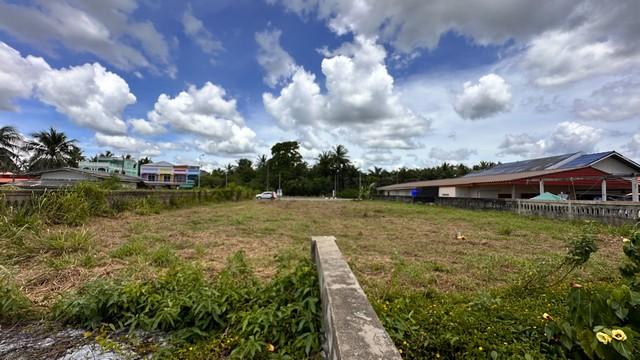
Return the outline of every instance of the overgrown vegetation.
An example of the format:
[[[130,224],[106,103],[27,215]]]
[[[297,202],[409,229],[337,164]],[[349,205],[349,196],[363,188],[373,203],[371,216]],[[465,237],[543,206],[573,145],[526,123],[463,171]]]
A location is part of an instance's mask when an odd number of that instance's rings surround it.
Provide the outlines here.
[[[14,282],[8,270],[0,265],[0,323],[14,322],[23,319],[32,314],[32,304],[26,297]]]
[[[611,286],[587,288],[579,284],[573,285],[567,298],[568,314],[564,319],[554,320],[551,316],[547,317],[548,322],[544,331],[557,354],[571,358],[608,359],[622,358],[635,360],[640,352],[640,273],[640,231],[635,231],[630,237],[623,239],[624,252],[626,259],[620,270],[624,283]]]
[[[309,262],[305,261],[291,267],[281,267],[272,282],[264,284],[259,281],[248,266],[242,253],[237,253],[229,259],[227,267],[212,280],[207,279],[201,269],[185,263],[174,263],[169,270],[158,278],[145,281],[99,281],[86,285],[76,294],[69,295],[54,306],[53,316],[63,322],[95,329],[108,325],[114,329],[126,329],[131,333],[138,328],[148,331],[161,330],[171,334],[173,347],[161,350],[158,356],[211,359],[216,358],[268,358],[275,354],[281,358],[297,359],[317,356],[320,346],[319,295],[315,271]],[[166,259],[166,255],[158,255],[155,259]]]
[[[0,198],[0,258],[13,263],[18,262],[42,252],[52,252],[69,251],[66,247],[88,246],[91,235],[85,232],[66,230],[49,232],[48,228],[55,225],[78,226],[86,224],[92,216],[111,216],[123,211],[129,210],[141,215],[157,214],[163,209],[183,207],[196,204],[229,201],[237,201],[252,198],[253,192],[249,189],[233,185],[225,188],[191,192],[192,196],[186,197],[184,192],[169,193],[167,201],[163,202],[152,196],[146,196],[134,198],[123,198],[115,197],[114,201],[109,202],[112,184],[108,183],[105,188],[102,184],[90,183],[81,183],[72,187],[56,191],[50,191],[34,196],[28,204],[15,208],[7,206]]]
[[[529,272],[525,281],[514,281],[511,285],[477,293],[459,294],[444,294],[437,291],[393,286],[389,289],[374,288],[369,291],[380,318],[405,357],[413,359],[440,358],[541,359],[545,358],[574,359],[636,359],[639,351],[640,303],[637,280],[640,273],[640,232],[634,232],[629,239],[624,239],[624,249],[627,259],[621,270],[626,282],[617,281],[618,285],[596,283],[589,289],[572,281],[570,286],[565,282],[576,270],[585,265],[598,248],[596,243],[600,228],[593,223],[587,223],[576,233],[571,235],[566,256],[562,260],[545,262]],[[505,233],[500,227],[498,233]]]

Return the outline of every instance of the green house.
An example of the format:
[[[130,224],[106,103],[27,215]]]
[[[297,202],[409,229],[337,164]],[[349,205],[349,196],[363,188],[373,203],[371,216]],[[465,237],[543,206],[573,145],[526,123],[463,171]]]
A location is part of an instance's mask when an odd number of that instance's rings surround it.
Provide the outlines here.
[[[116,157],[98,157],[96,161],[84,161],[80,162],[78,168],[85,170],[101,172],[105,172],[109,174],[120,174],[137,177],[138,175],[138,164],[136,160]]]

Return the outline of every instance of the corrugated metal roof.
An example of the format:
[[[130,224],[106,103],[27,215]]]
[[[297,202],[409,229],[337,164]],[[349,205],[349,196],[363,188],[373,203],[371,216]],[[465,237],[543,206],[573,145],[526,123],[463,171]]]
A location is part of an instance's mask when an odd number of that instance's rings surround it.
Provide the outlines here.
[[[570,153],[556,156],[519,161],[501,164],[495,166],[491,168],[470,173],[464,176],[467,177],[475,177],[492,175],[496,175],[518,173],[547,170],[551,167],[580,153]]]
[[[457,186],[458,185],[470,185],[484,183],[489,183],[506,182],[529,178],[539,176],[563,172],[567,171],[567,169],[555,169],[551,170],[532,171],[517,173],[467,177],[467,176],[456,178],[433,180],[412,182],[408,183],[390,185],[376,188],[379,190],[406,190],[421,187]]]

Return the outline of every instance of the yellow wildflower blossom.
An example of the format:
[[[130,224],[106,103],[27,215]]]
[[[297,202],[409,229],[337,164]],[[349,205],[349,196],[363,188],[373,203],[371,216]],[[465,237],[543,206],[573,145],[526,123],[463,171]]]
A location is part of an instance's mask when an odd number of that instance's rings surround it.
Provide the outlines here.
[[[622,239],[623,243],[629,243],[631,240],[627,238],[624,238]]]
[[[269,343],[268,343],[266,347],[266,350],[269,352],[274,352],[275,350],[275,346]]]
[[[603,332],[597,332],[596,335],[597,340],[602,343],[605,344],[607,344],[611,342],[612,340],[611,336]]]
[[[623,330],[619,329],[614,329],[613,331],[612,329],[611,335],[613,338],[614,339],[620,341],[624,341],[628,338],[627,337]]]
[[[545,320],[552,321],[553,319],[553,317],[547,313],[544,313],[542,316],[543,319]]]

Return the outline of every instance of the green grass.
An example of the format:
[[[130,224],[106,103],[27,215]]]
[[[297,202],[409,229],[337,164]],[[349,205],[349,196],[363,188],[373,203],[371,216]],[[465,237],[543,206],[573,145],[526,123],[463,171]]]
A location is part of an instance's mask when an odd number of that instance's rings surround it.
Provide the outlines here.
[[[335,235],[340,248],[390,333],[408,358],[433,358],[439,353],[443,358],[488,358],[493,350],[501,358],[543,357],[539,316],[551,307],[555,313],[563,313],[561,301],[570,279],[590,287],[620,281],[616,270],[622,256],[620,236],[628,234],[630,227],[597,226],[599,250],[588,263],[560,285],[533,293],[523,293],[519,288],[528,278],[545,270],[561,260],[566,252],[568,241],[581,231],[583,223],[520,216],[505,212],[473,211],[443,207],[382,202],[248,202],[214,203],[166,211],[132,212],[113,218],[101,218],[86,225],[87,231],[93,235],[88,247],[72,240],[69,233],[64,241],[49,241],[40,262],[16,260],[17,273],[29,274],[34,266],[53,273],[75,267],[84,269],[70,288],[80,290],[91,279],[99,278],[106,272],[120,284],[137,284],[151,281],[187,264],[202,270],[207,283],[224,271],[227,259],[240,250],[247,254],[244,260],[254,271],[255,278],[262,286],[279,278],[279,269],[294,267],[309,257],[310,237],[314,235]],[[211,352],[223,357],[229,355],[228,342],[238,347],[237,339],[219,334],[192,347],[180,347],[180,355],[186,358],[198,358],[197,354]],[[17,235],[13,232],[15,246],[33,247],[34,237]],[[58,226],[52,233],[69,231],[65,226]],[[456,233],[462,233],[467,240],[455,240]],[[257,344],[249,342],[242,347],[249,349]],[[4,249],[0,249],[5,259],[10,259]],[[37,294],[47,293],[36,287]]]

